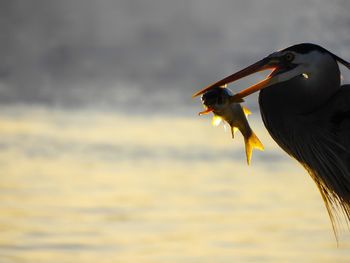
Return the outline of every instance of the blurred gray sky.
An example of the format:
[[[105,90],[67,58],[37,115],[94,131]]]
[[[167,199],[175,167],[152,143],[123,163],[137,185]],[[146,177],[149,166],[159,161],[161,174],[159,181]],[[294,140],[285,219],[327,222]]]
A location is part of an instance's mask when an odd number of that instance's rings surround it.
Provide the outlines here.
[[[174,108],[178,105],[188,105],[192,103],[190,96],[196,90],[278,49],[300,42],[313,42],[325,46],[346,59],[350,59],[350,1],[342,0],[333,1],[321,0],[302,1],[260,0],[223,0],[219,1],[201,0],[63,0],[31,0],[1,0],[0,5],[1,18],[0,65],[0,103],[14,103],[12,102],[44,103],[50,105],[105,105],[125,107],[132,104],[137,107]],[[239,85],[246,86],[249,82],[240,82]]]

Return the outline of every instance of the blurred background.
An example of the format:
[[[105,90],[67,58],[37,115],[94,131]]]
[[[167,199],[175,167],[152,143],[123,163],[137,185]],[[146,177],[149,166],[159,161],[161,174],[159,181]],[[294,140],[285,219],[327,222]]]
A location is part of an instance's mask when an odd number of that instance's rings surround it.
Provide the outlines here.
[[[2,0],[0,4],[0,257],[1,263],[16,262],[307,262],[350,262],[350,235],[345,226],[337,245],[326,210],[314,184],[304,170],[277,147],[263,127],[255,94],[247,100],[247,106],[252,110],[251,125],[265,146],[265,152],[254,152],[251,167],[246,166],[243,141],[239,134],[234,140],[223,128],[212,128],[209,116],[198,117],[196,113],[202,110],[199,100],[190,97],[197,90],[275,51],[297,43],[310,42],[321,45],[350,61],[350,2],[345,0],[274,1],[270,0],[180,0],[176,1],[148,0],[52,0],[38,1]],[[248,86],[264,76],[258,74],[238,82],[231,90],[238,90]],[[343,69],[343,80],[349,82],[350,74]]]

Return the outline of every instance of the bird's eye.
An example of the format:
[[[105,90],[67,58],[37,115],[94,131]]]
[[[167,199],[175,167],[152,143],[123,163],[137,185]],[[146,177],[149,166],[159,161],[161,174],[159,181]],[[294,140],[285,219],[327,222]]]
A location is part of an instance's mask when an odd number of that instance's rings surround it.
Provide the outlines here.
[[[290,62],[295,59],[293,58],[295,57],[293,53],[288,53],[285,55],[285,59],[289,62]]]

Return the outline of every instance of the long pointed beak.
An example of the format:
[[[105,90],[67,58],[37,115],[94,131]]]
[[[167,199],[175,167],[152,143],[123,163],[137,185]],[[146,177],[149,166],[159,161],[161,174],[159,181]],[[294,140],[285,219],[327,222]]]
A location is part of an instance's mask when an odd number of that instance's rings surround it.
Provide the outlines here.
[[[212,84],[204,89],[201,90],[193,95],[192,97],[198,96],[206,92],[215,87],[221,87],[254,73],[269,69],[272,70],[276,70],[279,60],[273,59],[267,57],[237,72],[217,82]],[[233,96],[235,102],[237,102],[244,97],[250,94],[263,88],[268,84],[271,85],[271,83],[267,83],[269,79],[268,78],[252,86],[245,90],[244,90]]]
[[[231,102],[237,102],[235,103],[241,102],[243,98],[249,95],[274,84],[278,82],[278,79],[270,77],[267,77],[267,78],[245,89],[233,95],[230,99]]]
[[[205,115],[211,113],[209,112],[213,112],[213,109],[211,108],[207,108],[207,109],[198,113],[198,115]]]

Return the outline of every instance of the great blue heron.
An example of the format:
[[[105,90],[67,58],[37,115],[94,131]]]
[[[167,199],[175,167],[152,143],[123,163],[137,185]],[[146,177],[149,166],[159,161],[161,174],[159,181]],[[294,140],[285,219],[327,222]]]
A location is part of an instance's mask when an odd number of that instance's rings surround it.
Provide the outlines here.
[[[213,84],[193,96],[199,95],[217,86],[222,86],[259,71],[272,68],[272,73],[264,80],[238,93],[232,97],[232,101],[240,99],[260,90],[259,103],[263,121],[271,136],[284,151],[301,163],[315,182],[322,196],[332,223],[334,232],[337,238],[337,220],[342,213],[348,223],[350,219],[350,85],[341,85],[341,77],[338,62],[350,69],[350,63],[339,57],[322,47],[314,44],[301,43],[273,53],[261,60]]]

